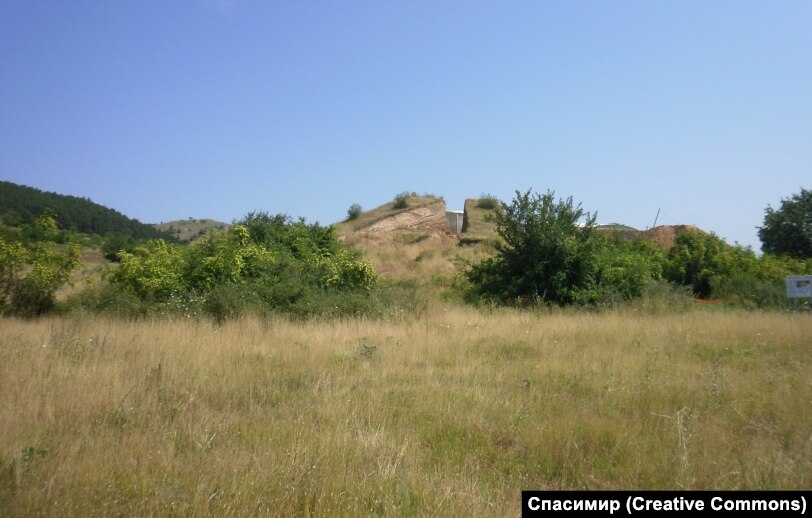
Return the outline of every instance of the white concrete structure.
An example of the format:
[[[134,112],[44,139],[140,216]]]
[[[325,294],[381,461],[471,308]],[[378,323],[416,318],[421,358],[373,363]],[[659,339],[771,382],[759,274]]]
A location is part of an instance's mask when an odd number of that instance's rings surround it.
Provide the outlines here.
[[[462,231],[463,224],[464,218],[464,211],[446,211],[446,216],[448,220],[451,233],[455,235],[459,235]]]

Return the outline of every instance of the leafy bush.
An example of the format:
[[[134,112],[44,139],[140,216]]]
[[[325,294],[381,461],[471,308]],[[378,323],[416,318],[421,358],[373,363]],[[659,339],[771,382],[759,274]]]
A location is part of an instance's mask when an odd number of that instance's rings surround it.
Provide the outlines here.
[[[565,304],[579,301],[592,285],[597,268],[596,253],[601,245],[601,238],[594,232],[595,218],[582,210],[580,205],[574,205],[572,198],[556,201],[552,190],[543,195],[516,192],[516,198],[493,216],[497,232],[503,241],[496,245],[497,255],[471,268],[467,274],[476,298],[508,303],[524,304],[534,302]],[[584,225],[578,224],[585,217]]]
[[[56,291],[70,280],[70,274],[81,265],[78,246],[72,244],[66,247],[38,241],[21,242],[7,241],[0,236],[0,312],[27,317],[37,316],[54,309]],[[50,216],[44,216],[37,219],[36,225],[40,231],[35,234],[40,238],[46,239],[56,237],[56,224]]]
[[[651,286],[661,280],[665,253],[663,249],[647,241],[639,240],[630,243],[621,239],[603,241],[602,246],[598,247],[596,253],[596,267],[592,284],[578,293],[578,302],[605,305],[611,305],[639,298],[648,293]]]
[[[155,311],[171,311],[191,313],[198,309],[220,321],[238,316],[249,311],[260,313],[275,311],[308,315],[323,311],[330,314],[348,311],[364,311],[358,300],[369,295],[378,279],[368,262],[358,260],[356,254],[341,246],[330,227],[306,224],[303,220],[293,221],[284,215],[270,216],[265,213],[250,213],[227,232],[211,235],[185,248],[162,241],[151,241],[136,247],[132,253],[121,252],[121,265],[109,276],[113,284],[135,295]]]
[[[710,296],[711,290],[711,279],[714,275],[719,273],[720,259],[727,246],[725,242],[713,234],[705,234],[697,230],[686,229],[677,234],[674,244],[669,252],[665,266],[665,274],[667,279],[674,283],[691,287],[698,296],[705,298]]]
[[[105,259],[114,262],[119,262],[120,260],[119,253],[123,251],[132,253],[134,251],[135,243],[132,237],[121,234],[113,234],[106,237],[102,245],[102,249]]]
[[[706,234],[692,230],[685,230],[677,235],[674,246],[669,252],[664,263],[664,277],[673,283],[689,287],[697,297],[716,299],[750,308],[776,308],[789,307],[793,304],[785,295],[785,276],[796,274],[812,274],[812,259],[803,260],[785,256],[766,253],[759,257],[749,248],[729,245],[713,234]]]
[[[404,209],[408,207],[408,201],[409,197],[413,194],[405,191],[396,195],[393,201],[393,208],[398,209]]]
[[[167,299],[172,293],[185,291],[184,272],[186,261],[184,250],[180,247],[162,240],[150,240],[136,247],[132,253],[123,252],[119,254],[120,266],[112,272],[111,281],[119,287],[129,290],[142,299],[149,301],[159,301]]]
[[[350,207],[347,212],[347,221],[352,221],[357,219],[362,213],[362,209],[361,205],[357,203],[353,203]]]
[[[242,286],[234,284],[222,284],[213,288],[207,295],[204,300],[202,309],[218,323],[241,316],[251,309],[260,306],[260,301],[256,293],[251,290],[247,290]]]

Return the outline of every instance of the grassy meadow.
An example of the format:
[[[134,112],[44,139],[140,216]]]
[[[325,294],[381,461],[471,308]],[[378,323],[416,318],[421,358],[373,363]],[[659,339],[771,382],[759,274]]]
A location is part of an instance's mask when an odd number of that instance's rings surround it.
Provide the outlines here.
[[[800,315],[696,309],[674,314],[621,310],[603,312],[490,310],[470,308],[434,301],[420,318],[403,313],[377,319],[288,320],[247,318],[217,326],[206,320],[109,320],[98,317],[48,317],[37,320],[2,319],[0,338],[0,515],[382,515],[518,515],[520,489],[614,488],[808,489],[812,480],[812,361],[809,353],[812,317]]]

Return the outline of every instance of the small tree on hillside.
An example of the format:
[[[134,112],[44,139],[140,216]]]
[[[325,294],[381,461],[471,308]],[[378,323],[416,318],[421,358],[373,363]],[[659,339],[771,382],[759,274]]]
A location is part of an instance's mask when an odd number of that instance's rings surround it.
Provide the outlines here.
[[[585,213],[579,204],[575,206],[572,197],[556,201],[552,190],[543,195],[516,191],[516,196],[510,204],[502,203],[502,210],[494,213],[497,232],[503,241],[496,245],[497,256],[472,267],[466,275],[480,298],[510,303],[524,303],[536,301],[564,304],[580,301],[592,286],[597,267],[596,252],[602,242],[594,231],[596,216]]]
[[[776,210],[769,206],[765,210],[764,224],[757,232],[762,243],[762,250],[767,253],[785,254],[794,257],[803,259],[812,257],[812,190],[801,189],[800,193],[794,195],[787,199],[782,199],[780,208]]]
[[[403,209],[408,207],[408,200],[410,196],[410,192],[405,191],[396,195],[393,201],[393,208],[398,209]]]
[[[347,212],[347,221],[352,221],[358,218],[362,214],[362,209],[361,205],[357,203],[353,203],[350,207]]]

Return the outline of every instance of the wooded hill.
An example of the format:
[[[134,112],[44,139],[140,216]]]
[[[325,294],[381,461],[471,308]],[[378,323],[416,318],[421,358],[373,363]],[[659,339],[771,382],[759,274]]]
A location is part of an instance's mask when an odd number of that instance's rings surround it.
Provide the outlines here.
[[[128,217],[115,210],[96,203],[86,198],[48,192],[6,181],[0,181],[0,217],[6,225],[15,226],[32,223],[35,219],[46,211],[50,211],[54,216],[60,229],[92,234],[117,234],[137,239],[146,238],[155,238],[174,239],[174,237],[149,225]]]

